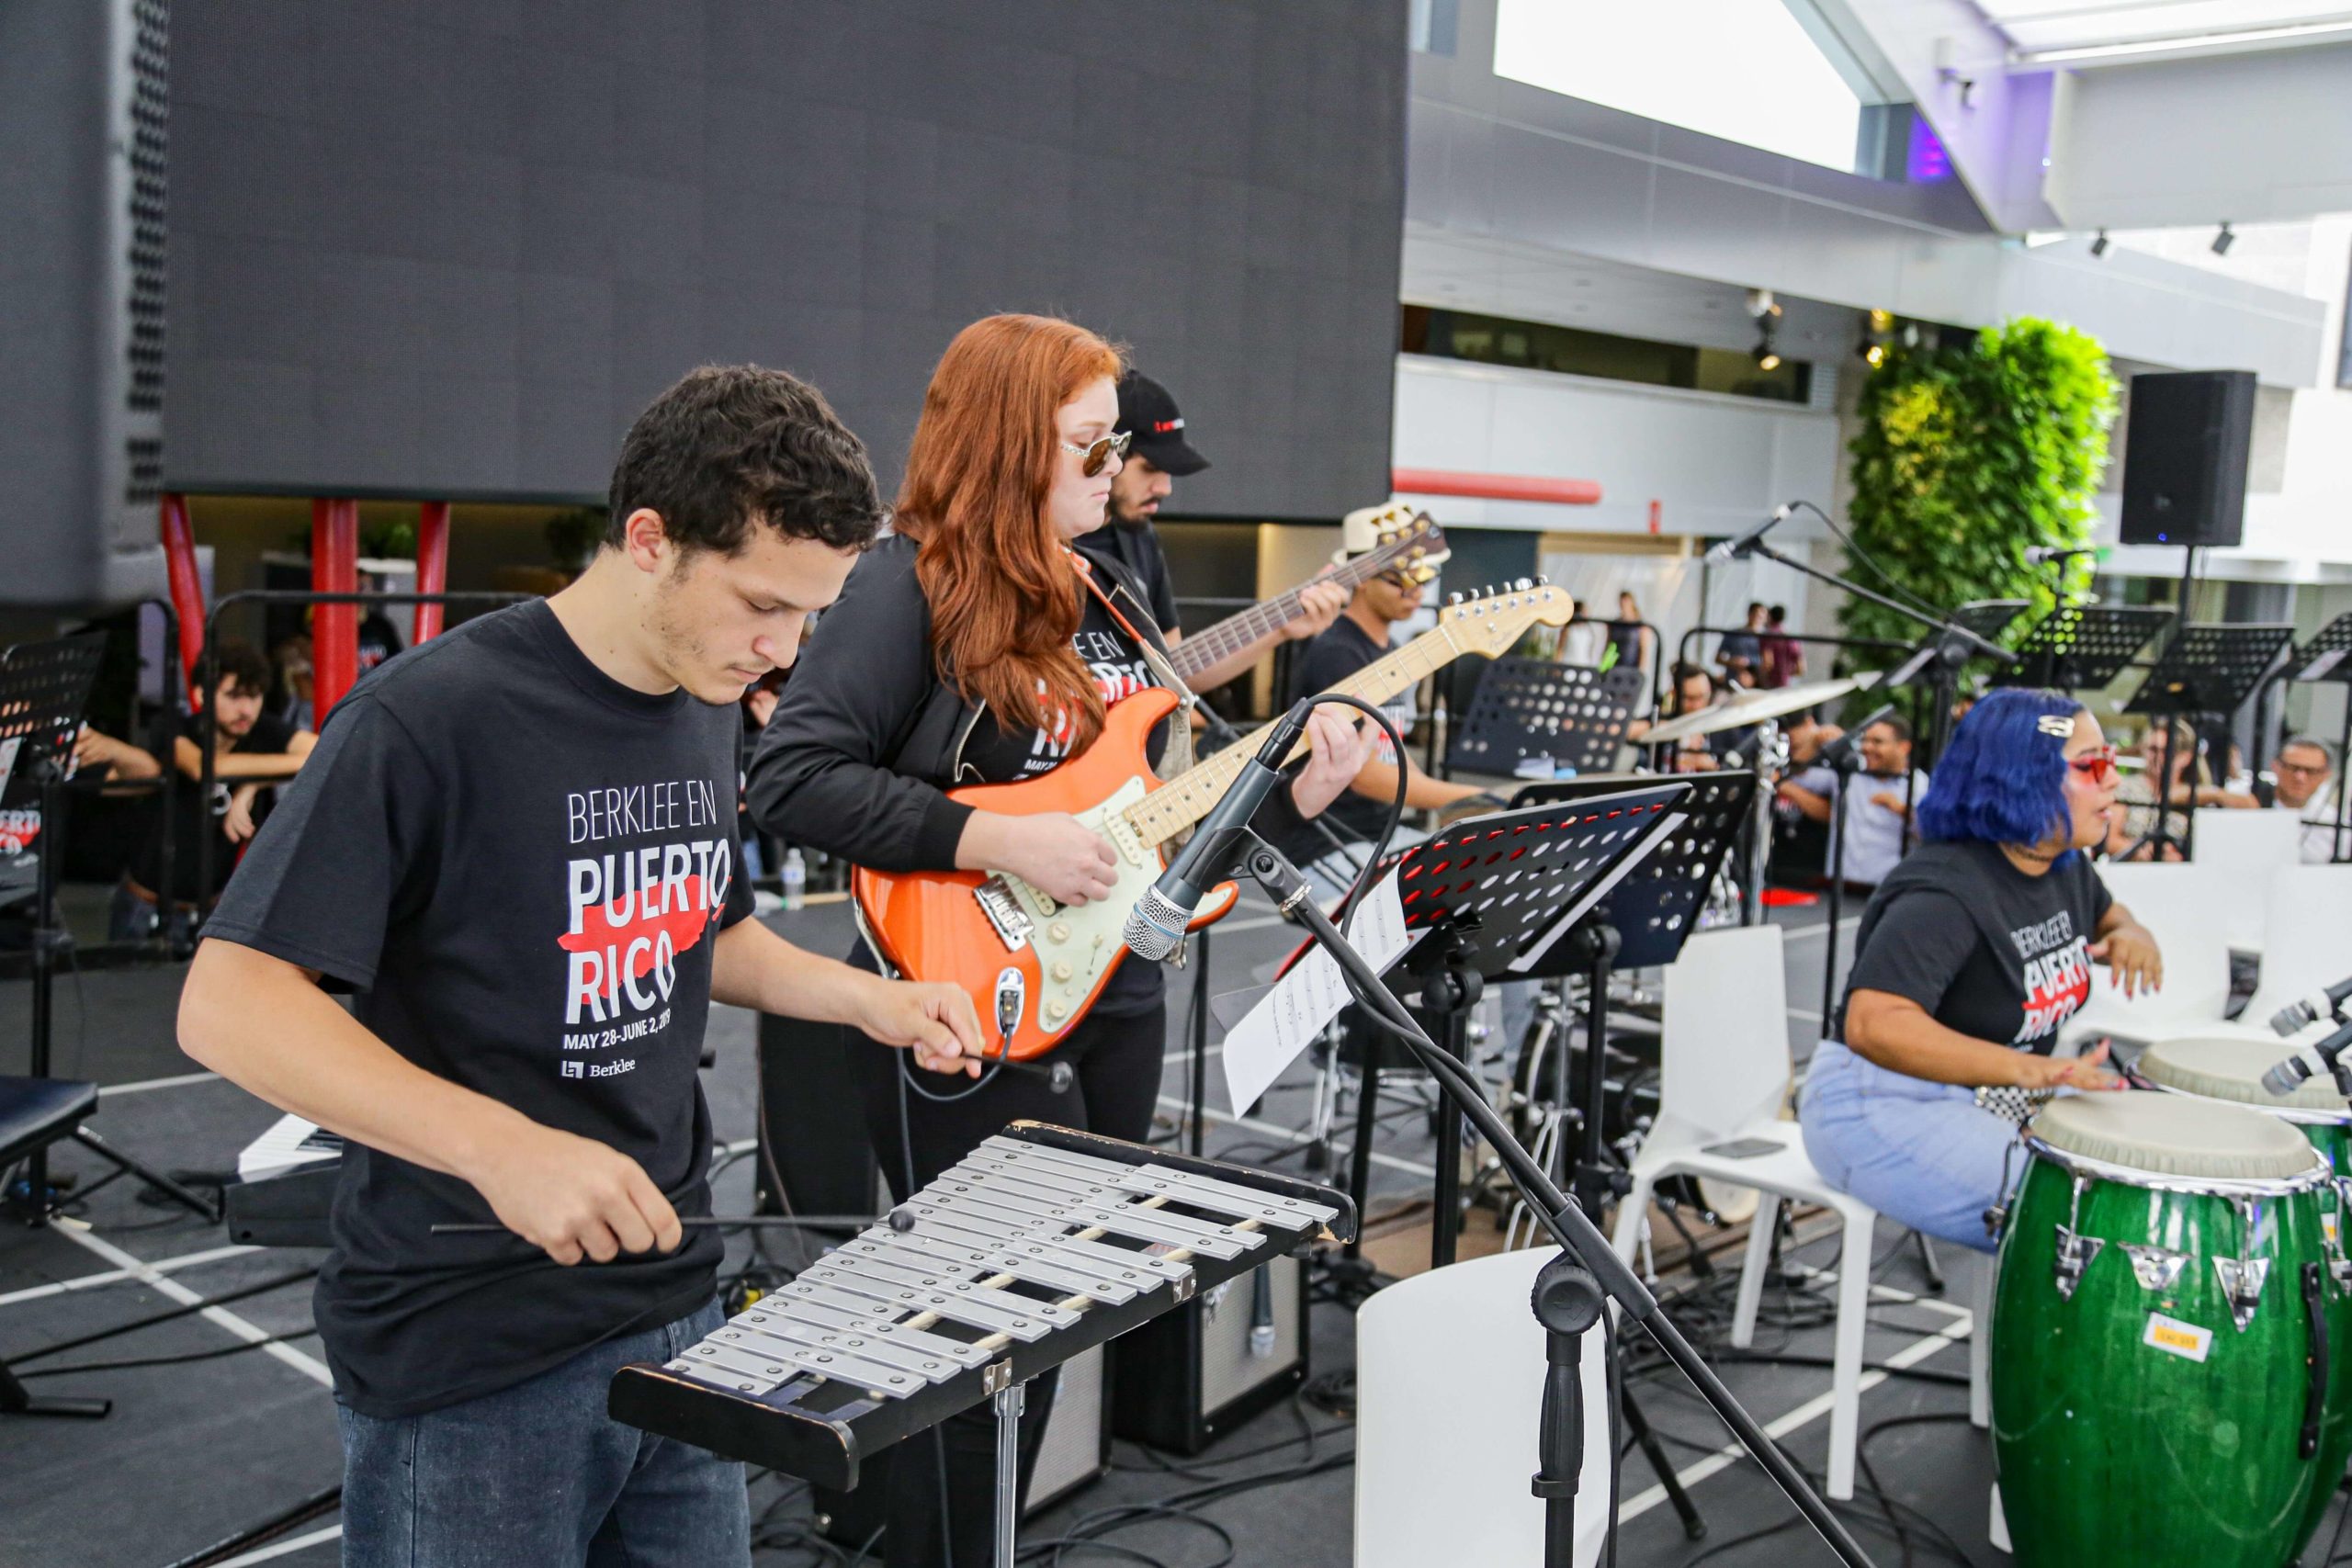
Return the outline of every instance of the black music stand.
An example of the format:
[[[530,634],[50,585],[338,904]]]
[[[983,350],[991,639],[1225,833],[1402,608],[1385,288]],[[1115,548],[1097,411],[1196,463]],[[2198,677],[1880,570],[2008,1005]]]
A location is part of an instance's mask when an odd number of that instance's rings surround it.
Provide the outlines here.
[[[1384,857],[1370,873],[1373,885],[1394,872],[1407,931],[1424,934],[1403,964],[1418,978],[1423,1008],[1437,1021],[1434,1035],[1457,1062],[1466,1058],[1467,1023],[1487,982],[1541,978],[1535,968],[1584,914],[1632,873],[1670,825],[1679,824],[1688,784],[1678,779],[1597,795],[1573,811],[1547,804],[1466,818],[1424,841]],[[1437,1119],[1431,1267],[1455,1261],[1460,1201],[1460,1118],[1448,1114]],[[1351,1153],[1351,1194],[1362,1211],[1368,1192],[1381,1053],[1368,1048],[1362,1062],[1356,1138]]]
[[[2352,858],[2352,839],[2347,839],[2347,800],[2343,760],[2352,743],[2352,611],[2334,618],[2307,642],[2294,648],[2289,655],[2289,679],[2300,682],[2332,682],[2345,688],[2344,726],[2337,750],[2335,786],[2336,797],[2335,821],[2332,829],[2330,862],[2337,864]]]
[[[2018,599],[1995,599],[1970,602],[1956,608],[1950,616],[1951,623],[1978,637],[1991,641],[2030,608],[2030,601]]]
[[[1581,773],[1612,771],[1640,697],[1642,676],[1638,667],[1596,668],[1508,655],[1493,661],[1481,678],[1464,725],[1453,739],[1446,758],[1448,771],[1507,776],[1529,756],[1549,755],[1556,766]]]
[[[2180,725],[2189,717],[2211,715],[2226,719],[2246,701],[2292,639],[2293,628],[2286,624],[2221,625],[2189,623],[2179,627],[2123,712],[2165,719],[2170,728],[2165,777],[2154,782],[2156,821],[2148,840],[2154,859],[2174,842],[2170,833],[2170,773],[2182,754]],[[2192,800],[2181,809],[2189,828],[2178,842],[2184,855],[2193,852],[2194,764],[2187,773]]]
[[[1843,1562],[1863,1568],[1871,1559],[1800,1472],[1729,1392],[1627,1264],[1618,1258],[1586,1211],[1566,1195],[1510,1131],[1459,1061],[1430,1037],[1312,898],[1309,884],[1282,855],[1244,829],[1239,868],[1266,889],[1279,908],[1297,910],[1317,943],[1340,964],[1351,994],[1403,1042],[1439,1082],[1458,1113],[1470,1119],[1496,1150],[1517,1188],[1563,1249],[1539,1273],[1530,1304],[1548,1340],[1534,1495],[1545,1503],[1545,1568],[1570,1568],[1583,1436],[1581,1337],[1603,1321],[1611,1300],[1650,1336]],[[1588,885],[1578,898],[1512,961],[1511,973],[1525,973],[1542,961],[1566,925],[1579,920],[1602,889]],[[1507,887],[1481,852],[1467,897],[1476,913],[1482,894],[1501,901]],[[1643,817],[1661,825],[1679,817],[1666,801]],[[1586,809],[1612,815],[1620,796],[1600,796]],[[1616,863],[1629,864],[1638,845],[1622,845]],[[1611,1443],[1611,1475],[1619,1460]]]
[[[41,824],[36,842],[37,879],[32,929],[29,1075],[48,1079],[52,1064],[53,983],[57,961],[72,945],[72,934],[56,917],[55,904],[60,825],[59,793],[103,653],[107,634],[95,632],[50,641],[17,645],[0,654],[0,746],[13,752],[0,802],[36,805]],[[221,1218],[217,1205],[120,1151],[78,1125],[68,1136],[147,1185],[214,1224]],[[28,1155],[21,1213],[29,1225],[44,1224],[54,1207],[44,1147]]]
[[[2150,639],[2174,618],[2170,607],[2105,604],[2061,604],[2031,629],[2017,651],[2020,660],[1995,677],[1995,684],[2046,687],[2066,691],[2103,688],[2136,658]]]

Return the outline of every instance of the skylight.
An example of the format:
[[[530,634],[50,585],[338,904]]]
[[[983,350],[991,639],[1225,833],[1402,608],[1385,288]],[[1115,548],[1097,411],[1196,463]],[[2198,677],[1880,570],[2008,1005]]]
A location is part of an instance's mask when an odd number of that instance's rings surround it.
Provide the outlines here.
[[[1862,99],[1781,0],[1498,0],[1494,72],[1524,84],[1843,171],[1855,168]]]
[[[2352,6],[2341,0],[1976,0],[1980,9],[2030,59],[2059,63],[2070,59],[2127,58],[2147,52],[2180,53],[2258,45],[2278,46],[2340,40],[2352,35]]]

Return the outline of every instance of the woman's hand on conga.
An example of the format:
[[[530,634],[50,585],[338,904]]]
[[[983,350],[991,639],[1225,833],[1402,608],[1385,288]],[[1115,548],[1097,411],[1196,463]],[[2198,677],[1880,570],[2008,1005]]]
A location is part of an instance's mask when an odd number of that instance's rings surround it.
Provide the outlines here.
[[[2128,998],[2142,991],[2161,990],[2163,965],[2157,943],[2152,933],[2133,921],[2115,927],[2103,938],[2091,944],[2087,952],[2093,960],[2109,964],[2113,980]]]
[[[2086,1091],[2120,1090],[2128,1087],[2123,1077],[2105,1066],[2109,1055],[2109,1044],[2104,1041],[2075,1058],[2024,1056],[2019,1062],[2021,1087],[2038,1089],[2069,1089]]]

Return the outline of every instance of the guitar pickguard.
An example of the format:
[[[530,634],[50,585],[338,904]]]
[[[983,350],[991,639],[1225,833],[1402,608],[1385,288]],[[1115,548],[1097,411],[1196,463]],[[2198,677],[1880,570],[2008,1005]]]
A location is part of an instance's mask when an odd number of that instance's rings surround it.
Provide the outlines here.
[[[1110,896],[1080,907],[1063,906],[1021,878],[1002,872],[988,877],[973,894],[1009,948],[1029,945],[1035,953],[1040,976],[1033,1009],[1035,1026],[1049,1035],[1058,1035],[1082,1016],[1082,1006],[1122,947],[1125,916],[1163,869],[1159,857],[1141,843],[1124,818],[1124,811],[1146,794],[1144,780],[1132,777],[1107,799],[1076,815],[1079,820],[1102,833],[1117,852],[1116,885]],[[1009,898],[1016,907],[1015,919],[1001,921],[990,902]],[[1018,942],[1007,931],[1025,926]]]

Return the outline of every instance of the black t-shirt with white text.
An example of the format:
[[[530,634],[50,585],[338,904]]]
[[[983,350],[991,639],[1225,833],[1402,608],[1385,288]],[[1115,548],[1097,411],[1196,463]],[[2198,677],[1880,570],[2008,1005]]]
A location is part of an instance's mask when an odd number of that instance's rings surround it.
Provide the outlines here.
[[[1388,643],[1374,640],[1351,616],[1343,615],[1310,641],[1292,669],[1285,704],[1337,687],[1389,652]],[[1323,814],[1323,821],[1344,840],[1356,843],[1375,840],[1385,825],[1389,802],[1374,800],[1351,788],[1342,792]],[[1409,741],[1413,726],[1413,694],[1409,690],[1379,705]],[[1329,839],[1311,828],[1303,829],[1283,848],[1294,856],[1317,857],[1329,848]],[[1392,766],[1397,761],[1385,730],[1374,730],[1373,759]]]
[[[1870,988],[1911,999],[1944,1026],[1968,1036],[2040,1055],[2050,1054],[2063,1024],[2087,1001],[2092,987],[2088,948],[2112,900],[2087,856],[2070,852],[2038,877],[2018,870],[1995,844],[1936,841],[1917,847],[1875,891],[1863,913],[1847,993]]]
[[[1113,520],[1074,540],[1074,548],[1094,561],[1110,563],[1121,569],[1137,588],[1163,636],[1182,629],[1172,587],[1172,578],[1162,545],[1149,522],[1129,524]]]
[[[331,715],[313,753],[244,858],[204,933],[274,954],[355,991],[354,1016],[407,1060],[553,1127],[607,1145],[636,1160],[683,1215],[707,1214],[711,1122],[697,1077],[717,934],[751,912],[749,884],[737,875],[738,709],[623,687],[583,656],[544,601],[478,617],[367,675]],[[364,1414],[388,1418],[433,1410],[523,1382],[605,1338],[685,1316],[711,1300],[721,1244],[710,1229],[691,1230],[678,1252],[563,1269],[515,1235],[433,1235],[434,1223],[492,1220],[487,1202],[468,1182],[346,1141],[332,1215],[333,1249],[319,1277],[315,1315],[341,1398]]]

